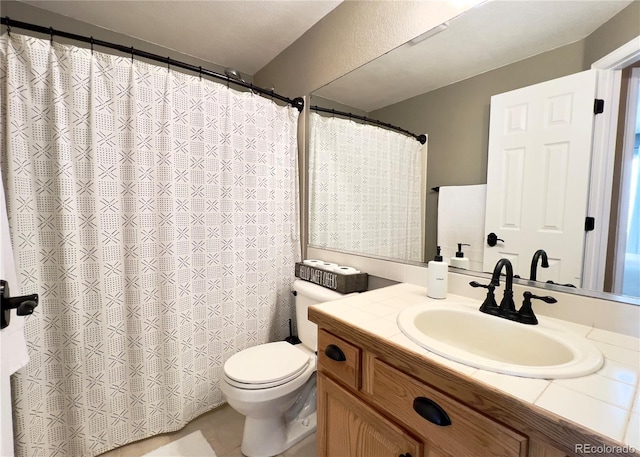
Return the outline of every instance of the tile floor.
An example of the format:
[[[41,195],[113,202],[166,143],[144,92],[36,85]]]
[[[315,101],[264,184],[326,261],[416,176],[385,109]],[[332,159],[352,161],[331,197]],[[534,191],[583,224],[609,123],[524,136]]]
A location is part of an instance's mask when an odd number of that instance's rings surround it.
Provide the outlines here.
[[[200,430],[216,453],[218,457],[243,457],[240,448],[244,421],[243,417],[226,404],[196,418],[179,431],[159,435],[124,446],[100,455],[99,457],[139,457],[162,446],[185,436],[195,431]],[[316,438],[314,433],[277,457],[315,457]]]

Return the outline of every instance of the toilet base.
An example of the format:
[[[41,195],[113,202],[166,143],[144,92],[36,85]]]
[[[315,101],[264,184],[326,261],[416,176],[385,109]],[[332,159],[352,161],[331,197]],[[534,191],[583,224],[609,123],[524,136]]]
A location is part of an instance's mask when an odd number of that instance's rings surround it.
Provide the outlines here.
[[[306,417],[301,419],[295,419],[288,423],[285,423],[284,416],[273,418],[256,418],[246,417],[245,421],[241,451],[246,457],[271,457],[280,454],[311,434],[316,431],[317,420],[316,411]]]

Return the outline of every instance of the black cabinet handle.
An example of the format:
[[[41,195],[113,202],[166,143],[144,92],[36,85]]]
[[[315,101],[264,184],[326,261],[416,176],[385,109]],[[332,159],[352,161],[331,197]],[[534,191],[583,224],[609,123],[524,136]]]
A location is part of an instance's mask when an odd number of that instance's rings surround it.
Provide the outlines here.
[[[346,357],[343,351],[337,346],[333,344],[329,344],[325,349],[324,354],[329,358],[335,361],[341,362],[346,361]]]
[[[415,397],[413,404],[413,409],[423,418],[439,426],[446,426],[451,425],[451,420],[445,411],[435,402],[425,397]]]

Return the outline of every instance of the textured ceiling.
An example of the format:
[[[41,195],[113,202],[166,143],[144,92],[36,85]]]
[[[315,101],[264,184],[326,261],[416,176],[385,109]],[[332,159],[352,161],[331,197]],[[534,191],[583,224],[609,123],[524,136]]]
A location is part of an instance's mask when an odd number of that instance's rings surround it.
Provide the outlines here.
[[[178,0],[166,1],[129,1],[111,0],[83,1],[29,0],[23,2],[37,7],[149,42],[223,66],[234,68],[246,74],[253,75],[339,4],[342,0],[240,1]]]
[[[495,0],[476,6],[450,21],[448,28],[417,43],[410,42],[361,67],[314,92],[314,94],[368,112],[376,110],[389,105],[550,50],[583,39],[631,3],[631,1],[599,0],[573,0],[567,1],[515,0],[503,1]]]

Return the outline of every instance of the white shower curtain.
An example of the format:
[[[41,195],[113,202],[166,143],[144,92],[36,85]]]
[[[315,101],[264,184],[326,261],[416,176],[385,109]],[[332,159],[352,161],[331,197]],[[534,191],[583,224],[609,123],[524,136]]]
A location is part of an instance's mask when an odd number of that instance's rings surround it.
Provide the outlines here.
[[[11,233],[23,293],[40,293],[41,304],[25,324],[31,362],[13,377],[16,456],[93,456],[126,443],[178,428],[224,401],[219,387],[224,361],[238,350],[285,336],[291,311],[290,290],[294,263],[300,258],[297,212],[297,109],[279,106],[264,98],[162,67],[14,34],[1,37],[0,61],[2,162]]]
[[[346,119],[322,116],[311,112],[309,166],[309,222],[310,244],[317,246],[387,257],[418,261],[423,261],[422,236],[423,219],[422,212],[422,145],[413,137],[371,125],[362,124]]]

